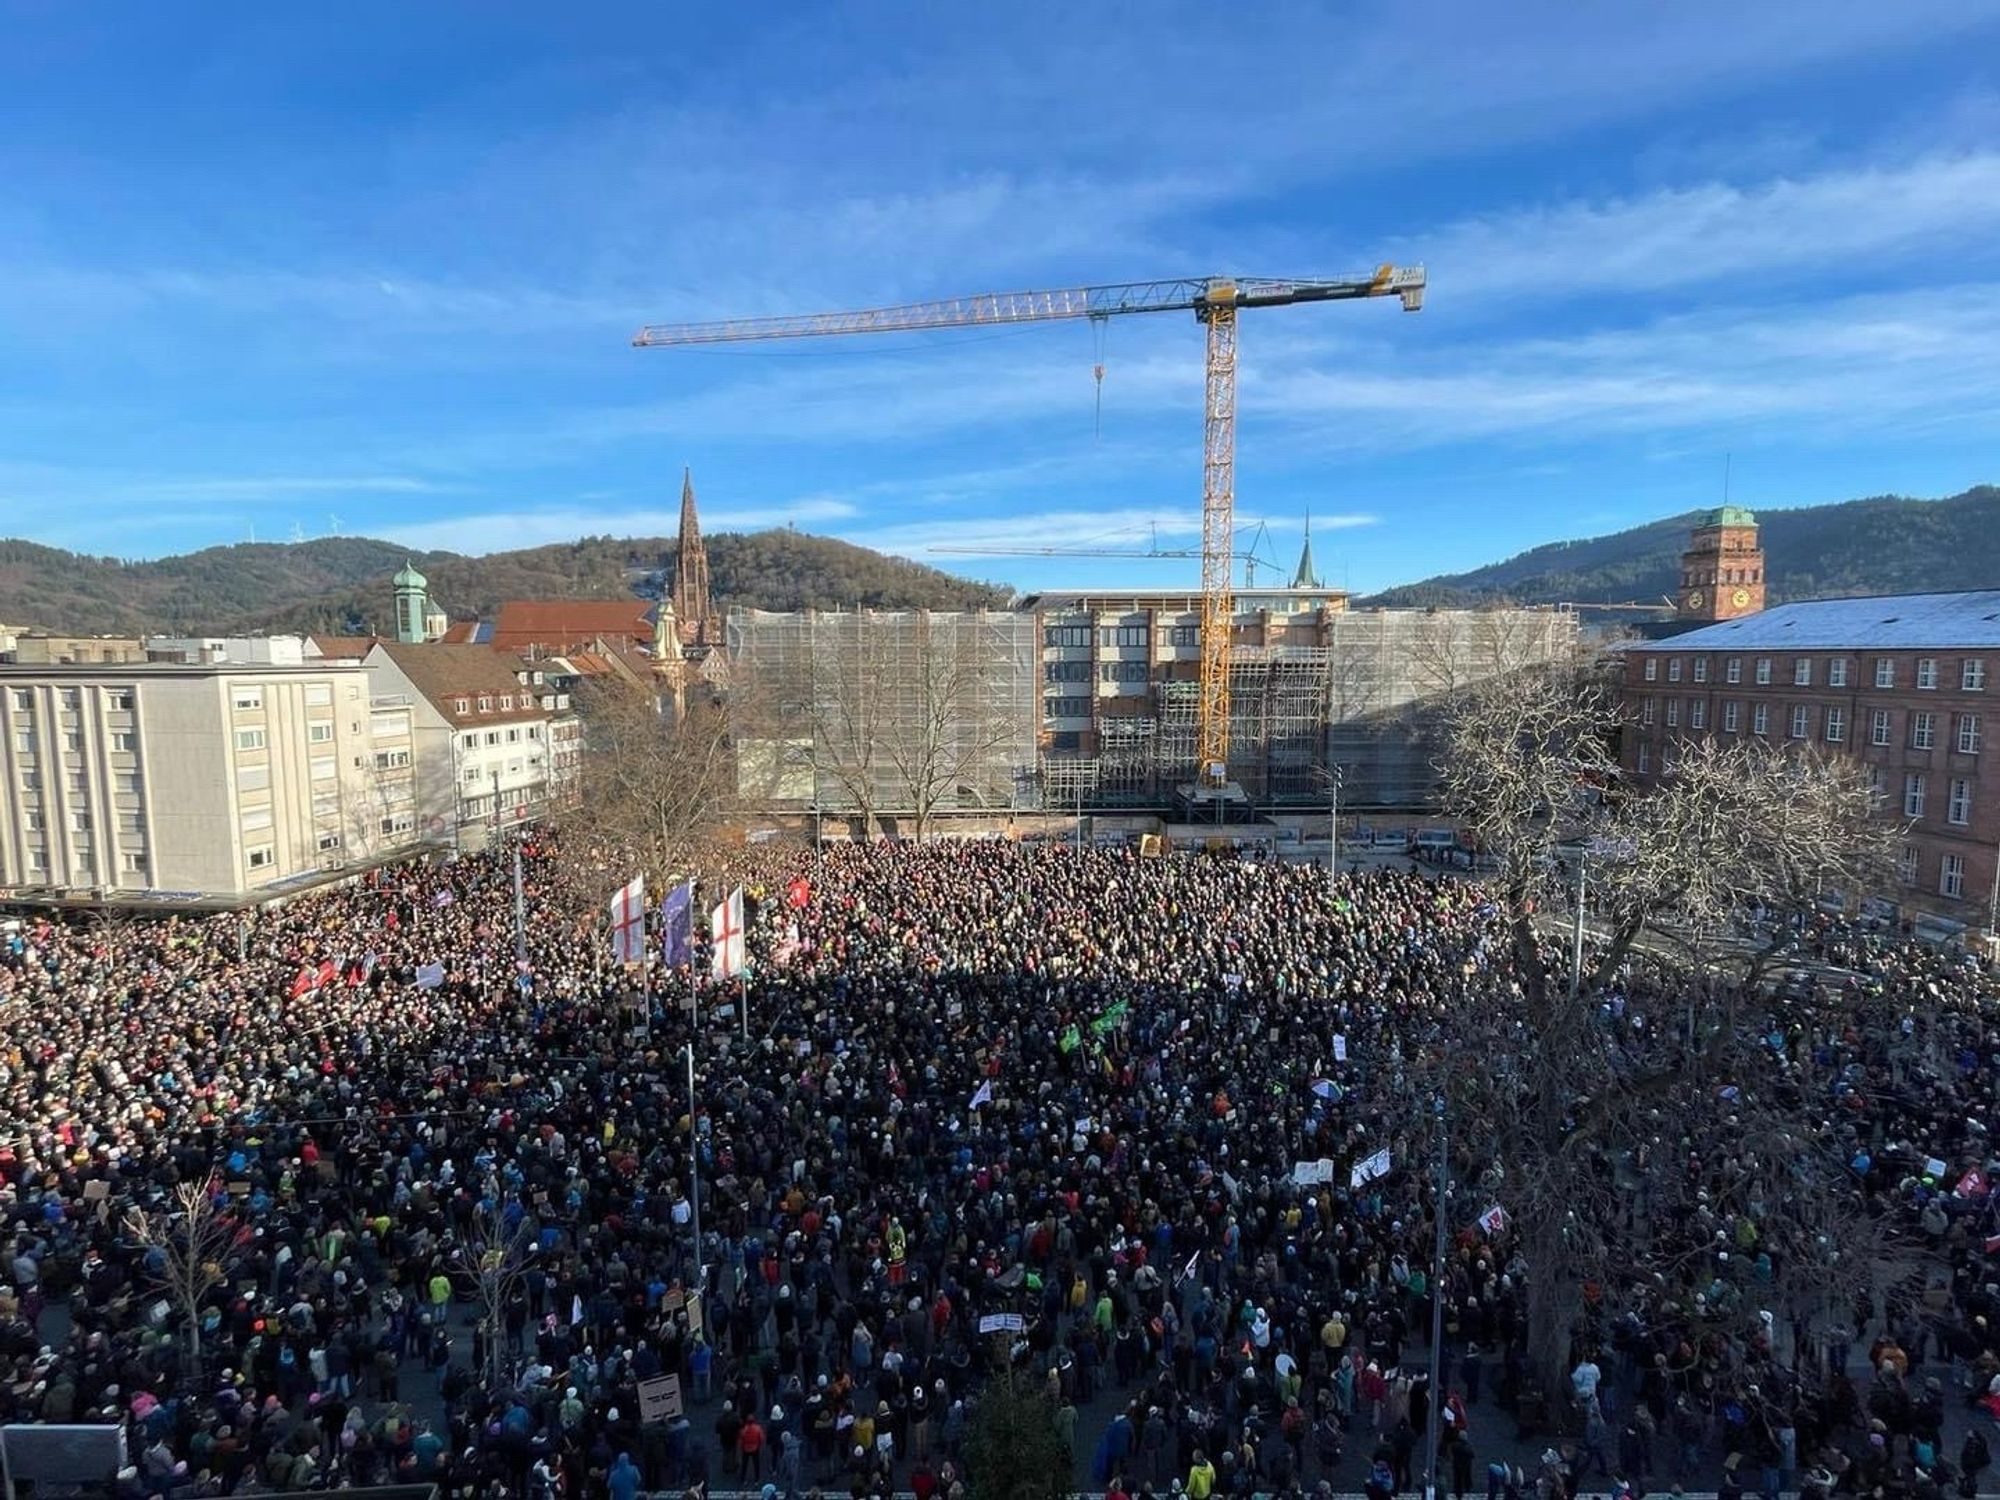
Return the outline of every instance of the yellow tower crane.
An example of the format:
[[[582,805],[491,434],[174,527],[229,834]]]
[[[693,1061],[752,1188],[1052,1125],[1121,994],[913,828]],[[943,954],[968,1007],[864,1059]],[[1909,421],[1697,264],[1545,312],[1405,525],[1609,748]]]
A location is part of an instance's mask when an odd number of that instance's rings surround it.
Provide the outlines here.
[[[1424,269],[1384,265],[1369,275],[1332,279],[1198,278],[981,295],[855,311],[654,325],[642,328],[632,341],[637,347],[669,347],[849,334],[899,332],[1057,320],[1100,320],[1130,314],[1191,310],[1206,329],[1206,354],[1199,701],[1197,732],[1197,787],[1218,791],[1227,783],[1230,727],[1229,666],[1233,612],[1230,565],[1233,543],[1237,320],[1240,309],[1395,295],[1407,312],[1420,309],[1426,282]]]

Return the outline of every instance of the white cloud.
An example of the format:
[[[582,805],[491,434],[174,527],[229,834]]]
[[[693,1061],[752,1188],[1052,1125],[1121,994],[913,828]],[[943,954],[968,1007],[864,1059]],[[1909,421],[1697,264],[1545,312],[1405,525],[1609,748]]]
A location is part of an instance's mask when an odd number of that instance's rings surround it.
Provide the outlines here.
[[[267,496],[327,494],[429,494],[448,490],[453,487],[410,476],[392,475],[332,476],[273,476],[186,479],[142,482],[125,486],[120,493],[133,498],[184,499],[254,499]]]
[[[1126,507],[1087,510],[1072,507],[1006,515],[933,520],[872,528],[841,528],[839,535],[858,544],[947,568],[963,567],[963,558],[996,558],[1043,548],[1144,555],[1157,539],[1163,552],[1199,552],[1201,525],[1200,509]],[[1314,515],[1313,527],[1333,530],[1375,525],[1377,517],[1362,514]],[[1239,533],[1265,518],[1240,512],[1236,518]]]
[[[1821,270],[1838,270],[1849,284],[1884,278],[1883,256],[1924,255],[1934,276],[1965,254],[1983,258],[2000,228],[2000,151],[1922,158],[1896,166],[1860,167],[1742,187],[1719,181],[1596,203],[1570,202],[1458,222],[1408,243],[1408,258],[1427,260],[1433,273],[1429,309],[1449,317],[1456,302],[1499,294],[1559,303],[1606,292],[1653,292],[1673,287],[1756,276],[1780,298]]]

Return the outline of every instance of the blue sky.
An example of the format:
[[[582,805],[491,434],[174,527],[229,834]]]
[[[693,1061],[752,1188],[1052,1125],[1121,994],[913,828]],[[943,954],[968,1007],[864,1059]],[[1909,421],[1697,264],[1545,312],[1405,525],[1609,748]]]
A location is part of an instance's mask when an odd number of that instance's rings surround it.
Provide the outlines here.
[[[1779,507],[1885,492],[1938,496],[2000,477],[2000,10],[1962,3],[1622,4],[1418,0],[1340,5],[759,5],[87,6],[0,2],[0,533],[130,557],[334,530],[478,552],[594,533],[671,533],[682,465],[692,465],[710,529],[795,524],[1026,586],[1189,581],[1193,563],[937,557],[931,545],[1044,545],[1193,545],[1199,517],[1201,331],[1182,314],[1116,320],[1105,331],[1101,418],[1087,324],[685,352],[628,346],[642,322],[853,307],[979,291],[1222,273],[1313,276],[1421,260],[1432,288],[1418,317],[1377,301],[1253,312],[1244,317],[1237,509],[1289,564],[1308,508],[1323,572],[1364,590],[1717,501],[1727,452],[1738,502]]]

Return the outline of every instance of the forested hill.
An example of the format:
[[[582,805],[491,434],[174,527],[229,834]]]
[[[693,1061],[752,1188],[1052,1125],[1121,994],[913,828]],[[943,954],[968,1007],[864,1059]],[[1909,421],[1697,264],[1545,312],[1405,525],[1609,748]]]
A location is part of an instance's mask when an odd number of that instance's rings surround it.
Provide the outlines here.
[[[289,544],[246,543],[144,562],[88,557],[23,541],[0,541],[0,622],[56,632],[238,634],[257,631],[391,631],[392,574],[410,560],[428,577],[433,598],[455,618],[489,616],[504,599],[654,596],[673,586],[675,539],[602,537],[476,557],[447,552],[413,553],[392,544],[364,538],[330,537]],[[751,534],[719,533],[707,538],[712,593],[718,606],[774,609],[855,607],[960,609],[1002,605],[1011,592],[830,538],[774,529]]]
[[[1945,499],[1924,500],[1887,496],[1795,509],[1758,511],[1770,602],[1831,596],[2000,587],[2000,488],[1981,486]],[[1701,511],[1693,511],[1606,536],[1548,544],[1467,573],[1443,575],[1391,589],[1362,603],[1399,607],[1508,600],[1524,603],[1656,601],[1678,587],[1680,554]]]

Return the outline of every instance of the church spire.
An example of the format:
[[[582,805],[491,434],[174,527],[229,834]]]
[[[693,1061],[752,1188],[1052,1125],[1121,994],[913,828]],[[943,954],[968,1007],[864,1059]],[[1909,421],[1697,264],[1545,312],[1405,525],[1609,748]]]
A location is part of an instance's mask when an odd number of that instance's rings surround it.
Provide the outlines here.
[[[684,470],[679,526],[678,561],[672,607],[684,643],[690,645],[709,644],[710,615],[709,566],[699,527],[690,470]]]
[[[1310,510],[1306,512],[1304,540],[1296,572],[1291,584],[1293,589],[1319,589],[1324,586],[1315,571],[1310,534]]]

